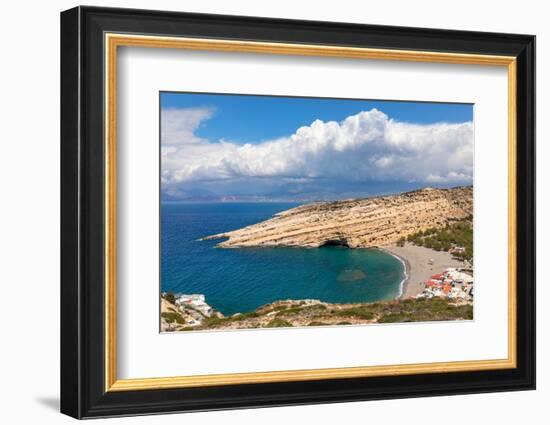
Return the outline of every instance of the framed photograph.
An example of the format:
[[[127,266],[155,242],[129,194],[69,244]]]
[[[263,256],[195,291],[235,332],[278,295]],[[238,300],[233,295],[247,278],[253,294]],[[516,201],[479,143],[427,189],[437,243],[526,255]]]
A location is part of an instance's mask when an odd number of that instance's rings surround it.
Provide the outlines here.
[[[535,389],[535,36],[120,9],[78,7],[61,13],[61,223],[61,412],[80,418]]]

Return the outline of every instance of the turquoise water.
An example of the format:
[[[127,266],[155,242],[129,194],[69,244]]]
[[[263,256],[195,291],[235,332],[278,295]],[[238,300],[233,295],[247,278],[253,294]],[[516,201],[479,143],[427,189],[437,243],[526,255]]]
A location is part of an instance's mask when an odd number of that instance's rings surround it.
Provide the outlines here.
[[[340,247],[326,247],[314,249],[290,248],[253,248],[221,249],[214,246],[220,241],[197,241],[201,237],[236,229],[270,218],[273,214],[294,207],[298,203],[163,203],[161,209],[161,290],[168,291],[204,294],[208,303],[226,315],[253,310],[264,304],[283,299],[304,299],[311,298],[333,303],[364,302],[392,299],[399,295],[404,273],[404,266],[397,258],[376,249],[351,249]]]

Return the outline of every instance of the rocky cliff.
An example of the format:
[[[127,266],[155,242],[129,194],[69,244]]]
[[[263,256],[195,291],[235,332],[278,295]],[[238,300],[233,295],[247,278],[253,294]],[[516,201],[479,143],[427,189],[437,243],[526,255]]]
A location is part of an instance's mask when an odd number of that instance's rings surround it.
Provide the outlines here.
[[[209,236],[203,239],[228,239],[219,243],[219,247],[227,248],[246,247],[318,247],[330,245],[338,245],[353,248],[373,247],[390,244],[413,233],[430,228],[440,228],[451,222],[471,217],[473,208],[473,187],[458,187],[450,189],[436,189],[430,188],[388,196],[307,204],[276,214],[273,218],[241,229]]]

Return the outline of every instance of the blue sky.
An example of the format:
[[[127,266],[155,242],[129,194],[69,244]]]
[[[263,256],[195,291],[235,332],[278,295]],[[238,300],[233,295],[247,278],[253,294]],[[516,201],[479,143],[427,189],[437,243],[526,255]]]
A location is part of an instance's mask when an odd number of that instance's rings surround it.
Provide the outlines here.
[[[161,92],[160,96],[161,112],[161,185],[163,199],[168,200],[303,200],[338,199],[399,192],[424,187],[448,187],[473,184],[473,105],[436,103],[237,95],[227,95]]]
[[[317,119],[324,121],[340,121],[351,115],[374,108],[381,110],[395,120],[412,123],[425,124],[442,122],[459,123],[473,120],[473,108],[470,104],[367,100],[285,97],[244,95],[204,94],[161,92],[161,108],[211,108],[215,111],[213,117],[199,126],[195,133],[199,136],[214,141],[224,139],[239,143],[257,143],[289,135],[301,126],[308,125]]]

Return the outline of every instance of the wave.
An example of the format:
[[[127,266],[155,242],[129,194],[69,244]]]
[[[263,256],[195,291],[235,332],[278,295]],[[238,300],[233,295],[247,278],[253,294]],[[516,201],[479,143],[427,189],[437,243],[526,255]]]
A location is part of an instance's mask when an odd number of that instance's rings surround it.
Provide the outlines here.
[[[402,297],[404,292],[404,286],[409,277],[407,270],[407,266],[405,260],[401,258],[401,257],[390,252],[386,250],[383,251],[385,252],[397,259],[402,263],[404,272],[404,279],[400,282],[399,287],[399,294],[394,299],[398,299]]]

